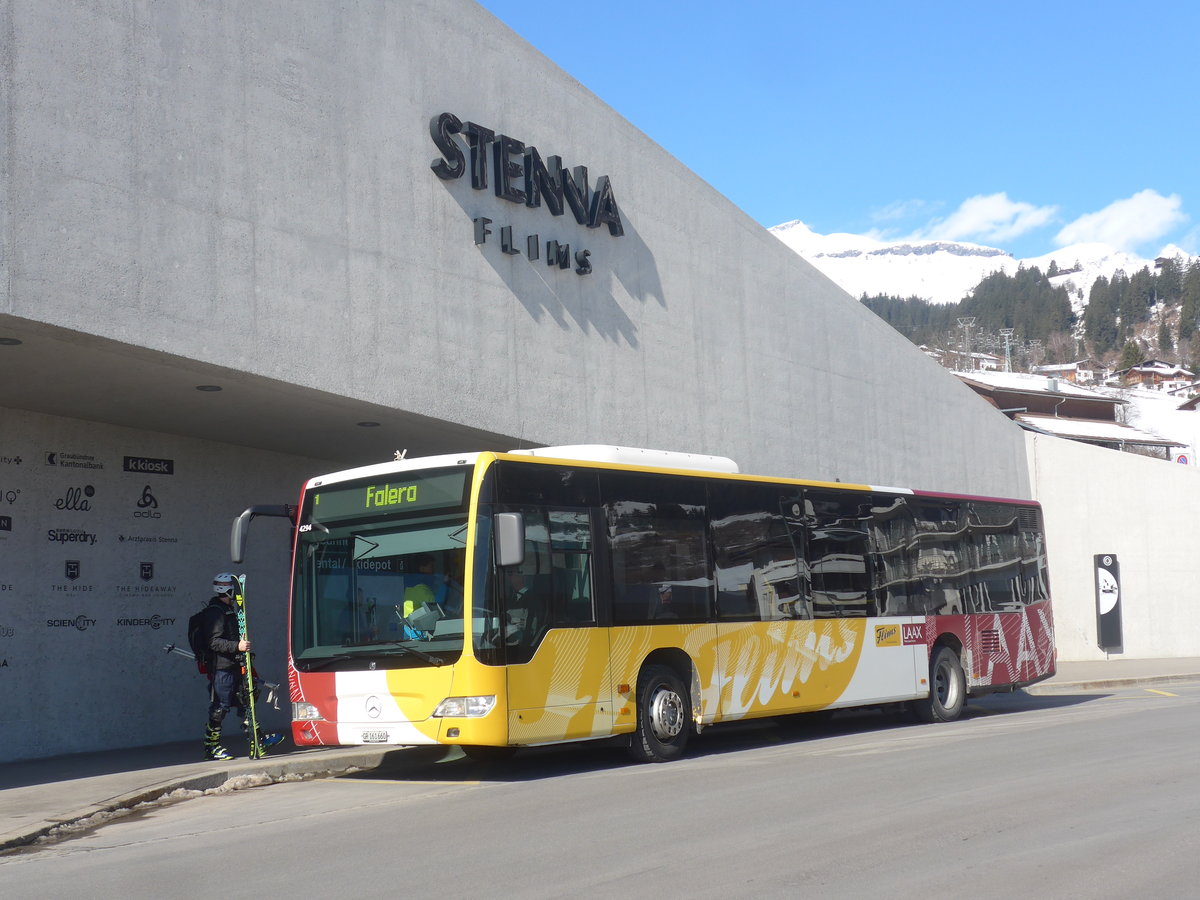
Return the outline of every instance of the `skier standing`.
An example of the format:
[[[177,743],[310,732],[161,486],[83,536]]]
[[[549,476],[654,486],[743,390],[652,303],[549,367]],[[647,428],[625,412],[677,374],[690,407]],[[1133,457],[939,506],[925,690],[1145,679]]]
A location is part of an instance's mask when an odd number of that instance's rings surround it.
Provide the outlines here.
[[[204,759],[225,760],[234,758],[221,743],[221,727],[223,719],[230,709],[235,709],[243,719],[243,727],[248,732],[243,700],[238,693],[244,683],[241,655],[251,650],[251,641],[240,638],[234,599],[237,583],[235,576],[229,573],[222,573],[215,576],[212,583],[213,595],[202,611],[204,643],[208,650],[204,661],[210,688],[210,702],[204,742]],[[282,741],[283,735],[276,733],[260,734],[259,741],[262,748],[268,748]]]

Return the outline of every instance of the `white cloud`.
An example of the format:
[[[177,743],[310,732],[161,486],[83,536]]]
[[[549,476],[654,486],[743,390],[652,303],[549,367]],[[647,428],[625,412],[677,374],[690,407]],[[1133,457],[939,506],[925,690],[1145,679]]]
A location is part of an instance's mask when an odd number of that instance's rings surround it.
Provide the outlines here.
[[[988,195],[979,195],[968,198],[955,211],[945,218],[933,221],[910,237],[914,240],[972,241],[986,243],[999,243],[1016,237],[1043,226],[1052,221],[1058,210],[1055,206],[1038,207],[1028,203],[1011,201],[1005,192]]]
[[[1177,242],[1178,246],[1190,255],[1200,255],[1200,226],[1192,229]]]
[[[915,199],[904,201],[898,201],[884,207],[874,210],[870,214],[871,221],[885,223],[927,216],[932,212],[931,204],[926,201]]]
[[[1181,198],[1176,194],[1165,197],[1150,189],[1146,189],[1128,198],[1116,201],[1099,211],[1083,215],[1063,228],[1054,238],[1058,246],[1096,242],[1107,244],[1117,249],[1133,252],[1141,245],[1161,239],[1173,229],[1186,222],[1188,218],[1181,210]]]

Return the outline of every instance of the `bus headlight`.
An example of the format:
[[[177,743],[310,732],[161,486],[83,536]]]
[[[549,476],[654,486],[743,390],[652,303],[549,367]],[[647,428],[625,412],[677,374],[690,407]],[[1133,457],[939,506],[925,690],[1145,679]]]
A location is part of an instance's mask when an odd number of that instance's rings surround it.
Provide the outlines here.
[[[496,699],[495,694],[485,696],[453,697],[442,700],[432,713],[432,717],[483,717],[494,707]]]
[[[296,702],[291,705],[293,710],[292,715],[293,720],[307,721],[318,720],[325,720],[316,706],[307,702]]]

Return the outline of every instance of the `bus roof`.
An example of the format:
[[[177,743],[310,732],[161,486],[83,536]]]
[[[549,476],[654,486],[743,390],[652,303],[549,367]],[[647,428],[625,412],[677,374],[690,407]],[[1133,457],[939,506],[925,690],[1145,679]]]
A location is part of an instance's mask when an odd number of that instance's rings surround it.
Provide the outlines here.
[[[713,474],[747,479],[760,478],[767,481],[805,484],[810,486],[923,497],[983,501],[1039,506],[1035,500],[934,492],[900,487],[826,481],[779,476],[754,476],[741,473],[736,462],[726,457],[670,451],[602,445],[565,445],[560,446],[498,451],[478,451],[405,459],[400,452],[395,460],[317,476],[305,483],[305,490],[359,478],[380,477],[412,470],[475,465],[481,456],[522,457],[541,463],[557,460],[602,466],[627,467]]]

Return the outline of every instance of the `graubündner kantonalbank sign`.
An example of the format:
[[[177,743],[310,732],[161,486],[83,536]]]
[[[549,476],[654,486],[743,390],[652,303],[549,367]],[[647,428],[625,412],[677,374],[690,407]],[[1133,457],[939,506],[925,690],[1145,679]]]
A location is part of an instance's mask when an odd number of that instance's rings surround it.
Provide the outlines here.
[[[543,159],[536,147],[472,122],[463,122],[452,113],[442,112],[430,120],[430,135],[442,156],[432,162],[431,169],[442,180],[457,180],[469,171],[473,189],[482,190],[489,188],[489,168],[492,188],[496,197],[531,208],[545,207],[553,216],[563,216],[568,208],[578,223],[594,229],[606,224],[611,236],[623,236],[623,227],[619,208],[608,176],[599,176],[593,188],[589,186],[587,166],[564,167],[560,157],[552,154]],[[570,243],[551,238],[544,242],[545,265],[562,269],[574,268],[578,275],[591,274],[590,249],[578,248],[572,253]],[[498,229],[501,252],[519,256],[521,250],[512,233],[512,225],[503,225]],[[480,216],[473,219],[475,244],[482,246],[494,232],[492,219]],[[535,233],[524,236],[525,255],[533,262],[543,258],[542,237]]]

